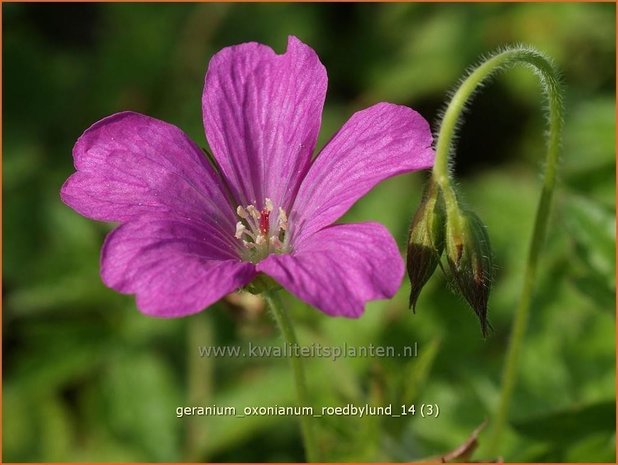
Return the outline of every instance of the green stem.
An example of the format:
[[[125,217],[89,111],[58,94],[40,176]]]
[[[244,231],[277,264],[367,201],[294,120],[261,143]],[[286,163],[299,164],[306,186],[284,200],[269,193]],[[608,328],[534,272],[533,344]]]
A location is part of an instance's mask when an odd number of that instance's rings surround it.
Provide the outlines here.
[[[266,291],[264,295],[271,309],[277,323],[286,342],[292,346],[297,346],[297,339],[290,319],[283,306],[280,298],[276,291]],[[311,417],[309,416],[301,415],[300,418],[306,456],[308,462],[319,462],[319,451],[317,444]],[[290,361],[292,367],[299,405],[302,406],[308,406],[310,405],[302,358],[292,355]]]
[[[449,173],[449,157],[452,147],[452,141],[458,122],[467,102],[481,84],[498,71],[516,65],[523,65],[532,69],[540,80],[548,109],[548,131],[547,150],[542,191],[537,208],[534,227],[529,249],[520,299],[514,319],[502,380],[500,401],[493,424],[493,435],[490,440],[488,452],[490,456],[498,453],[502,436],[507,422],[511,399],[517,376],[517,369],[530,310],[533,290],[536,279],[538,260],[545,239],[552,197],[554,189],[563,124],[562,105],[562,92],[557,73],[551,64],[541,53],[529,48],[518,47],[505,50],[490,57],[468,75],[454,95],[444,115],[439,132],[433,176],[443,193],[445,201],[447,216],[455,219],[460,217],[458,204]]]

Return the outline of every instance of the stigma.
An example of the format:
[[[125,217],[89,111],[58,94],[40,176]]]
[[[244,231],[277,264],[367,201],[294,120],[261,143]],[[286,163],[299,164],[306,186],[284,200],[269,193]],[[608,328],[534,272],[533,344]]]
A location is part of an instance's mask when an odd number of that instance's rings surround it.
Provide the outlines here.
[[[250,261],[255,262],[261,260],[271,253],[286,253],[287,245],[285,238],[288,227],[288,219],[285,210],[280,207],[276,210],[271,198],[265,198],[263,209],[259,210],[254,204],[245,206],[239,205],[235,211],[240,220],[236,224],[235,236],[241,243],[243,255]]]

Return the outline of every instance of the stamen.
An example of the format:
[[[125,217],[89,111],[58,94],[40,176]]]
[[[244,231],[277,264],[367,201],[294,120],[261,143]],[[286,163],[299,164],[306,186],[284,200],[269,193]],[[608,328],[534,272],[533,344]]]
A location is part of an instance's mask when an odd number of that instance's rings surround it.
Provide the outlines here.
[[[242,206],[238,206],[236,210],[237,214],[239,217],[244,219],[248,218],[248,214],[247,212]]]
[[[259,220],[261,215],[254,205],[248,205],[246,209],[248,213],[252,216],[255,221]]]
[[[236,222],[235,237],[242,243],[242,247],[247,251],[243,254],[244,258],[255,263],[260,260],[264,259],[269,253],[284,253],[288,247],[285,235],[288,228],[288,220],[287,215],[284,209],[280,207],[277,208],[278,217],[275,224],[271,229],[270,216],[276,207],[270,198],[264,198],[263,209],[259,211],[254,204],[236,207],[236,212],[241,221]]]
[[[254,240],[255,240],[256,236],[254,233],[248,230],[247,229],[242,222],[239,221],[236,226],[236,229],[235,236],[237,239],[241,239],[243,235],[245,235]]]
[[[266,198],[265,201],[265,209],[268,213],[272,212],[274,208],[272,200],[270,198]]]
[[[245,226],[239,220],[236,225],[236,229],[235,236],[237,239],[241,239],[242,235],[247,231]]]
[[[284,210],[280,207],[279,206],[278,226],[280,230],[285,231],[287,230],[287,220],[288,222],[287,216]]]

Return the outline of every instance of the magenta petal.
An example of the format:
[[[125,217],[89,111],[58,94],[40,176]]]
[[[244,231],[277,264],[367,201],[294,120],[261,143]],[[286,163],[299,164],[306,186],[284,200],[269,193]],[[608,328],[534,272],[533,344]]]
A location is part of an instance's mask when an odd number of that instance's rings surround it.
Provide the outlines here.
[[[301,186],[290,216],[295,243],[337,220],[361,197],[382,180],[395,175],[432,167],[435,154],[431,147],[432,137],[429,125],[423,117],[408,107],[385,103],[381,103],[355,113],[324,148],[315,160]]]
[[[237,258],[233,244],[209,225],[183,219],[144,217],[138,220],[125,223],[109,234],[102,249],[101,262],[101,276],[107,286],[123,293],[136,294],[138,308],[145,314],[161,317],[175,317],[188,315],[202,310],[225,295],[249,283],[256,276],[255,265],[241,261]]]
[[[287,52],[279,56],[269,47],[256,43],[247,43],[223,49],[211,59],[206,76],[202,104],[206,135],[215,157],[230,185],[235,197],[244,205],[253,203],[261,210],[265,197],[270,197],[276,205],[288,209],[297,191],[301,179],[306,173],[319,131],[327,84],[326,70],[313,50],[294,37],[289,37]]]
[[[108,117],[94,124],[78,140],[73,150],[74,162],[77,171],[65,183],[61,191],[62,201],[83,215],[97,220],[112,221],[127,221],[145,214],[172,214],[199,219],[208,218],[230,232],[234,231],[234,211],[226,197],[219,179],[201,151],[181,130],[170,124],[132,112],[123,112]]]
[[[393,297],[401,282],[404,271],[403,261],[395,241],[385,227],[376,223],[363,223],[331,226],[316,233],[297,245],[292,255],[271,255],[257,265],[257,270],[268,274],[294,295],[330,315],[354,318],[360,316],[364,310],[365,303],[370,300]]]

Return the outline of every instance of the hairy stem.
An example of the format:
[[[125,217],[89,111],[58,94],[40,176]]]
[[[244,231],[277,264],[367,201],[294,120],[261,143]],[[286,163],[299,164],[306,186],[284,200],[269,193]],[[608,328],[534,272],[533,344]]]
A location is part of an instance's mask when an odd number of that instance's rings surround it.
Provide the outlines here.
[[[267,301],[286,343],[292,346],[297,346],[297,339],[293,327],[286,310],[284,309],[280,298],[276,291],[267,291],[264,294]],[[319,462],[319,452],[312,422],[312,417],[300,415],[301,428],[305,450],[306,458],[308,462]],[[301,407],[310,405],[303,364],[302,359],[291,354],[290,358],[298,400]]]
[[[523,65],[532,69],[539,78],[547,102],[548,116],[547,149],[542,192],[538,203],[533,231],[528,253],[521,295],[515,315],[502,379],[500,400],[493,422],[493,435],[490,440],[488,454],[497,455],[508,418],[510,403],[517,376],[517,369],[530,310],[533,290],[536,279],[538,260],[545,239],[556,175],[563,123],[563,112],[562,91],[558,75],[550,62],[540,53],[533,49],[522,47],[508,48],[490,57],[472,71],[462,83],[454,95],[444,115],[438,137],[433,177],[443,192],[447,215],[457,223],[457,219],[461,217],[455,191],[452,186],[449,170],[449,157],[451,153],[453,136],[457,128],[457,124],[466,104],[479,86],[498,71],[516,65]]]

